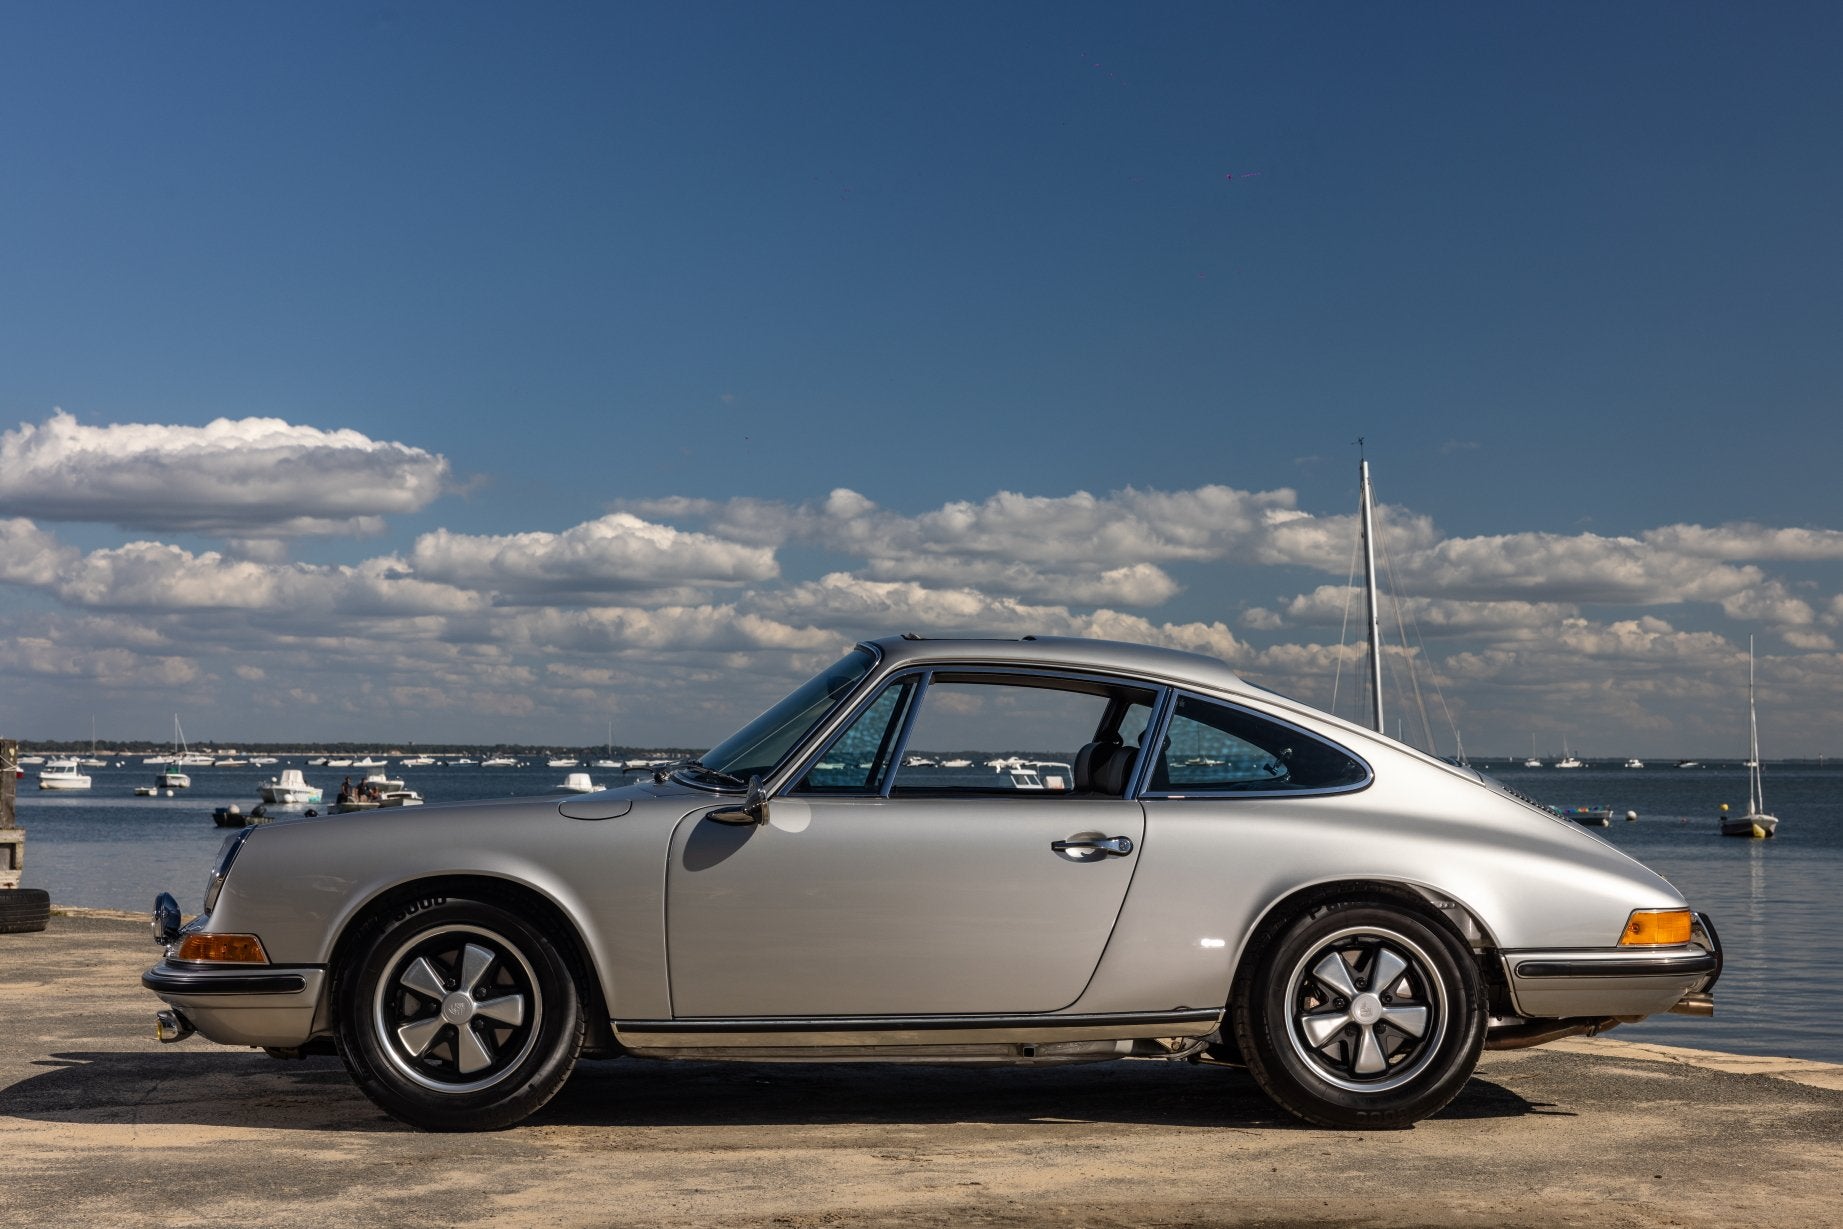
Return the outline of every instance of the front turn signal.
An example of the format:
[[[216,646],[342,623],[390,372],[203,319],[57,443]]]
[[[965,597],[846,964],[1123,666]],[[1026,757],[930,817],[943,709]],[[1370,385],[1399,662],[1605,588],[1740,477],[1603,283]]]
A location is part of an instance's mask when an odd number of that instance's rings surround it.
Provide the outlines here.
[[[1692,915],[1689,909],[1671,910],[1637,910],[1632,912],[1619,941],[1621,946],[1654,946],[1687,944],[1691,938]]]
[[[267,964],[267,958],[259,937],[247,934],[228,934],[194,933],[184,937],[174,955],[175,960],[202,962]]]

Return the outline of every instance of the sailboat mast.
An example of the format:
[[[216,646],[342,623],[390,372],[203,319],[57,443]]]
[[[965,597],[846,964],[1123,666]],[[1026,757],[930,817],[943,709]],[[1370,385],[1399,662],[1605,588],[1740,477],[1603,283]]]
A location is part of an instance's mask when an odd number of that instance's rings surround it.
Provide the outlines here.
[[[1367,460],[1363,458],[1360,462],[1360,497],[1361,531],[1364,558],[1367,607],[1367,634],[1370,664],[1371,726],[1379,733],[1385,733],[1381,694],[1381,644],[1375,559],[1372,498]]]
[[[1749,636],[1749,705],[1750,739],[1749,776],[1750,792],[1749,815],[1758,815],[1764,807],[1759,758],[1755,690],[1754,636]]]

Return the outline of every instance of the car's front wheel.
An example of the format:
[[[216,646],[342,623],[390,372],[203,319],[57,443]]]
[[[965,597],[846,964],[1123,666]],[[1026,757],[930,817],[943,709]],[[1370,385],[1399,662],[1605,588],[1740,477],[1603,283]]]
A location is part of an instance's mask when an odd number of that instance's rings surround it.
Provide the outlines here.
[[[484,1130],[515,1124],[545,1104],[567,1080],[581,1049],[586,1028],[582,996],[560,941],[500,904],[491,901],[439,898],[406,903],[371,924],[338,976],[337,1037],[341,1056],[362,1090],[391,1115],[429,1130]]]
[[[1408,1125],[1444,1107],[1470,1078],[1482,1046],[1486,1016],[1480,972],[1468,949],[1450,929],[1403,906],[1380,900],[1356,900],[1320,906],[1282,926],[1253,957],[1231,1005],[1235,1038],[1254,1078],[1282,1107],[1306,1121],[1333,1127],[1396,1127]]]

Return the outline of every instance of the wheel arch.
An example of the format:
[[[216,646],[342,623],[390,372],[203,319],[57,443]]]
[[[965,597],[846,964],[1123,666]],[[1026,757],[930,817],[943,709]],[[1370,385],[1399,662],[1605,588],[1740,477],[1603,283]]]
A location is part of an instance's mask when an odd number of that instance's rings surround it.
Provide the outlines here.
[[[1249,929],[1231,969],[1226,1000],[1230,1003],[1273,938],[1294,920],[1320,906],[1363,896],[1394,903],[1451,932],[1473,955],[1487,979],[1492,965],[1487,954],[1498,946],[1488,927],[1473,908],[1431,886],[1393,879],[1357,877],[1326,881],[1299,887],[1269,903]]]
[[[613,1034],[601,972],[581,931],[564,908],[538,888],[520,881],[482,874],[441,874],[405,881],[379,891],[350,913],[335,941],[329,962],[329,997],[337,993],[338,974],[371,928],[396,910],[432,898],[460,897],[485,900],[505,905],[536,923],[561,940],[563,953],[576,976],[584,1002],[588,1030],[585,1053],[615,1053],[619,1048]]]

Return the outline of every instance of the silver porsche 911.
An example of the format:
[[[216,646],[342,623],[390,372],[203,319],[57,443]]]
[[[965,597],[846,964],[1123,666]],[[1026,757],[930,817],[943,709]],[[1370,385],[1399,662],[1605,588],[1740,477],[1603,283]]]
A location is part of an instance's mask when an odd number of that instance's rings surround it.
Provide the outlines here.
[[[390,1114],[428,1129],[495,1129],[524,1119],[557,1093],[580,1056],[1039,1065],[1150,1056],[1238,1061],[1285,1110],[1334,1128],[1404,1126],[1442,1108],[1468,1080],[1482,1047],[1527,1046],[1669,1011],[1708,1015],[1722,956],[1714,929],[1669,883],[1604,842],[1485,778],[1248,683],[1207,656],[1081,639],[933,640],[907,636],[864,643],[701,758],[599,794],[325,816],[244,829],[229,838],[211,874],[202,912],[184,927],[170,895],[156,904],[155,932],[166,954],[142,979],[166,1004],[157,1031],[292,1055],[336,1050],[361,1088]]]

